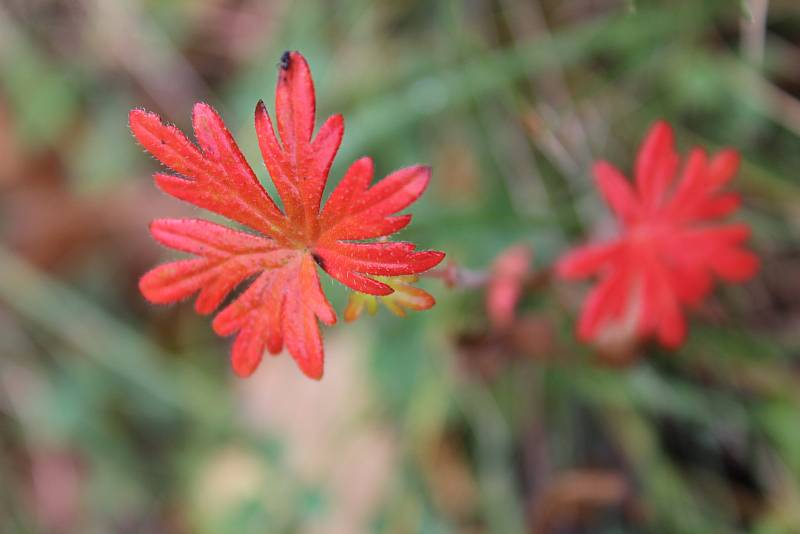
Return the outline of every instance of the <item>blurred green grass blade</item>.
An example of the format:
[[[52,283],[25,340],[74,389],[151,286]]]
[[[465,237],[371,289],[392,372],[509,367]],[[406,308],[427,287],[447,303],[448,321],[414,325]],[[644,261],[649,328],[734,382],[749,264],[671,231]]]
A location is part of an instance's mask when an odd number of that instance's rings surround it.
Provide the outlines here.
[[[76,73],[70,72],[57,62],[50,59],[42,49],[18,28],[18,24],[7,16],[0,5],[0,86],[13,111],[16,133],[30,146],[35,148],[41,145],[54,142],[75,117],[79,110],[79,85]]]
[[[166,355],[155,345],[124,323],[114,318],[75,291],[37,270],[5,248],[0,247],[0,300],[26,320],[59,337],[98,363],[172,409],[185,408],[184,401],[170,381],[171,373],[157,360],[167,360]]]
[[[636,473],[640,474],[641,493],[646,501],[656,507],[653,511],[658,518],[657,524],[667,532],[706,533],[729,531],[725,524],[713,508],[707,506],[694,495],[691,487],[665,456],[656,436],[654,427],[649,419],[639,414],[635,408],[628,406],[608,410],[606,414],[607,423],[617,437]]]
[[[513,441],[509,425],[490,391],[477,382],[464,382],[455,391],[456,403],[470,426],[476,441],[476,468],[483,508],[490,532],[524,532],[525,516],[515,483],[516,477],[512,467]]]
[[[612,52],[621,47],[636,49],[643,53],[679,35],[690,34],[705,23],[720,7],[713,5],[694,6],[691,10],[684,5],[659,8],[639,8],[636,13],[598,17],[586,22],[560,30],[547,40],[533,39],[501,50],[489,52],[460,64],[455,57],[449,65],[429,64],[426,69],[419,69],[402,89],[378,95],[360,105],[348,122],[348,140],[343,147],[343,158],[350,159],[431,115],[487,98],[493,98],[497,92],[522,78],[535,76],[556,65],[563,67],[578,64],[593,54]]]

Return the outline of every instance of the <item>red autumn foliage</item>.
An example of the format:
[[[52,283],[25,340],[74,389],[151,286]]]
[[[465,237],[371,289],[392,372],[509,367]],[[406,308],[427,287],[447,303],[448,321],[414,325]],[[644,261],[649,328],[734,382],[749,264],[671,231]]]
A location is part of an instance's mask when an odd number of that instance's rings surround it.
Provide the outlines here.
[[[742,247],[750,234],[749,226],[739,223],[722,224],[718,220],[738,210],[740,197],[722,189],[733,177],[739,165],[739,155],[731,149],[723,150],[710,158],[700,147],[692,150],[677,182],[680,158],[675,150],[672,128],[664,122],[658,122],[652,128],[639,151],[635,168],[635,184],[633,188],[622,173],[605,161],[598,162],[594,168],[597,184],[620,224],[620,236],[608,242],[579,247],[560,260],[557,271],[563,278],[574,279],[597,276],[601,281],[587,296],[578,327],[578,336],[585,341],[624,337],[639,339],[652,335],[668,348],[679,347],[686,337],[686,326],[682,307],[699,305],[711,291],[715,277],[730,282],[744,281],[756,274],[759,258]]]
[[[198,314],[213,313],[233,289],[251,277],[256,277],[246,290],[216,315],[212,326],[219,335],[237,334],[232,349],[232,366],[239,376],[248,376],[258,367],[265,349],[276,355],[285,345],[305,375],[318,380],[323,374],[323,344],[317,320],[329,325],[336,323],[336,314],[321,289],[317,266],[353,290],[372,295],[390,295],[394,289],[372,276],[412,275],[428,270],[440,262],[445,255],[437,251],[417,251],[412,243],[368,240],[391,235],[409,224],[411,215],[395,215],[420,197],[429,182],[430,169],[420,165],[398,170],[372,186],[373,166],[369,157],[354,162],[323,207],[321,201],[330,168],[341,141],[344,129],[342,115],[332,115],[312,137],[315,121],[315,92],[308,64],[299,52],[288,52],[282,57],[275,103],[278,137],[263,101],[256,106],[255,125],[262,157],[284,207],[280,209],[262,186],[215,110],[203,102],[194,105],[193,126],[199,149],[176,128],[163,123],[157,115],[136,108],[130,112],[130,128],[141,145],[176,174],[155,174],[156,184],[168,194],[231,219],[254,231],[248,233],[197,219],[159,219],[150,224],[153,236],[163,245],[198,256],[161,265],[142,276],[139,289],[153,303],[173,303],[200,291],[194,305]]]

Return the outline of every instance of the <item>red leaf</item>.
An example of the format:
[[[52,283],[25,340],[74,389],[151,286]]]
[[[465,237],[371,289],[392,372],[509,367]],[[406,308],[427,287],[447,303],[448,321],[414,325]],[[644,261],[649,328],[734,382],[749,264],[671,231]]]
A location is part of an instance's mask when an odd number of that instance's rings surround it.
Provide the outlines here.
[[[280,233],[279,229],[285,218],[253,174],[254,183],[247,183],[243,177],[232,172],[236,165],[230,152],[224,156],[219,153],[203,153],[173,126],[164,125],[157,115],[135,108],[129,115],[131,130],[142,146],[163,163],[181,176],[156,174],[156,182],[162,190],[180,199],[217,213],[270,236],[277,237]],[[241,158],[239,151],[229,134],[220,121],[218,126],[224,130],[217,135],[229,138],[230,150]],[[195,108],[207,105],[199,104]]]
[[[419,165],[397,171],[371,187],[373,164],[367,157],[354,162],[321,211],[321,201],[329,171],[343,136],[343,119],[339,114],[328,118],[314,137],[315,109],[314,86],[306,60],[298,52],[287,52],[282,57],[275,101],[278,136],[263,102],[257,103],[255,115],[256,133],[263,160],[284,206],[282,212],[257,179],[217,112],[202,102],[194,107],[193,123],[199,149],[174,127],[163,123],[155,114],[136,109],[130,112],[131,131],[144,148],[177,174],[155,174],[157,186],[175,197],[224,216],[258,232],[250,234],[200,220],[156,220],[150,228],[155,238],[164,245],[198,257],[160,265],[143,276],[139,286],[147,299],[156,303],[171,303],[200,292],[194,305],[199,313],[212,313],[233,289],[255,275],[255,281],[214,318],[213,328],[219,335],[236,335],[232,350],[232,368],[243,377],[255,371],[266,349],[275,355],[285,346],[307,376],[317,379],[323,375],[323,345],[317,319],[330,326],[337,318],[322,290],[316,265],[349,287],[371,295],[390,295],[394,288],[372,277],[413,275],[434,267],[445,255],[435,251],[417,251],[412,243],[361,240],[387,237],[409,224],[411,215],[396,215],[420,197],[429,182],[430,169]]]
[[[243,233],[205,221],[185,219],[181,220],[166,219],[154,221],[151,225],[151,234],[164,245],[200,256],[199,258],[168,263],[151,270],[140,281],[140,288],[145,297],[156,303],[168,303],[188,297],[200,290],[195,306],[197,311],[204,314],[211,313],[232,289],[249,276],[265,269],[271,269],[282,266],[295,252],[279,248],[273,240]]]
[[[621,224],[621,234],[609,242],[582,246],[568,253],[558,262],[557,271],[562,278],[569,279],[597,276],[600,281],[587,297],[578,326],[580,339],[601,342],[604,337],[638,338],[652,336],[669,348],[676,348],[685,340],[687,327],[681,307],[698,305],[710,292],[715,278],[730,282],[744,281],[754,276],[759,266],[757,257],[742,247],[750,234],[749,226],[742,224],[720,224],[718,219],[735,211],[740,203],[738,195],[720,190],[733,178],[740,159],[734,150],[724,150],[710,159],[702,149],[692,149],[677,184],[672,185],[679,161],[670,125],[658,121],[642,143],[635,165],[635,192],[620,172],[604,162],[594,166],[598,185]]]
[[[367,157],[355,163],[333,194],[322,216],[325,226],[322,238],[328,240],[353,240],[374,238],[398,231],[410,222],[410,216],[391,217],[396,213],[405,208],[416,200],[426,188],[430,178],[430,168],[422,166],[413,166],[394,172],[370,188],[367,187],[372,178],[372,162]]]
[[[603,194],[607,202],[615,214],[623,224],[628,224],[634,221],[638,215],[639,209],[636,198],[632,189],[627,181],[624,177],[615,167],[604,161],[600,161],[594,165],[594,172],[596,179],[596,184]]]

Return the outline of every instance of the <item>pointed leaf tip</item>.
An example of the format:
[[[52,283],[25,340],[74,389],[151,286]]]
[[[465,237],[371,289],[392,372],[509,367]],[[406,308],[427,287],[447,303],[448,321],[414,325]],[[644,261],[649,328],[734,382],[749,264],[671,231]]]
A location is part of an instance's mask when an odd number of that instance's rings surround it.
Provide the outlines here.
[[[288,50],[282,54],[280,61],[280,67],[282,70],[286,70],[290,67],[291,59],[292,52]]]

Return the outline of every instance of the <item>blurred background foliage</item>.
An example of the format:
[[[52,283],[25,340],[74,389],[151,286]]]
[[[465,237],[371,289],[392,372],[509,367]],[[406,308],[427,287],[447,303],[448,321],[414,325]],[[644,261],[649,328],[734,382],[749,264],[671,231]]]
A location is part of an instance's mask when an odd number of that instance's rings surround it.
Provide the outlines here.
[[[3,0],[0,14],[0,532],[498,532],[800,532],[800,372],[798,365],[800,310],[800,7],[796,0],[279,0],[131,1]],[[127,128],[127,110],[146,106],[188,131],[191,105],[200,99],[217,107],[264,181],[251,118],[257,99],[272,101],[278,57],[287,48],[305,53],[316,79],[320,113],[343,112],[347,129],[331,182],[359,155],[373,155],[379,175],[418,161],[434,165],[434,179],[403,237],[447,252],[451,262],[484,274],[500,251],[519,242],[531,246],[544,282],[525,295],[514,323],[500,330],[489,326],[481,287],[447,289],[438,279],[422,282],[439,300],[435,309],[400,320],[383,312],[328,331],[326,375],[320,384],[304,379],[288,356],[267,359],[251,380],[236,380],[228,368],[227,346],[188,305],[157,308],[143,302],[136,280],[148,267],[168,256],[146,234],[150,218],[198,213],[156,191],[149,176],[158,166],[137,147]],[[589,176],[590,163],[601,156],[628,170],[645,129],[658,117],[673,122],[680,146],[737,147],[744,161],[735,185],[746,197],[740,218],[751,224],[764,269],[746,286],[720,288],[703,308],[692,313],[690,339],[675,355],[648,346],[635,358],[596,353],[574,341],[572,331],[583,288],[547,282],[546,269],[568,246],[614,228]],[[326,281],[341,313],[345,292]]]

